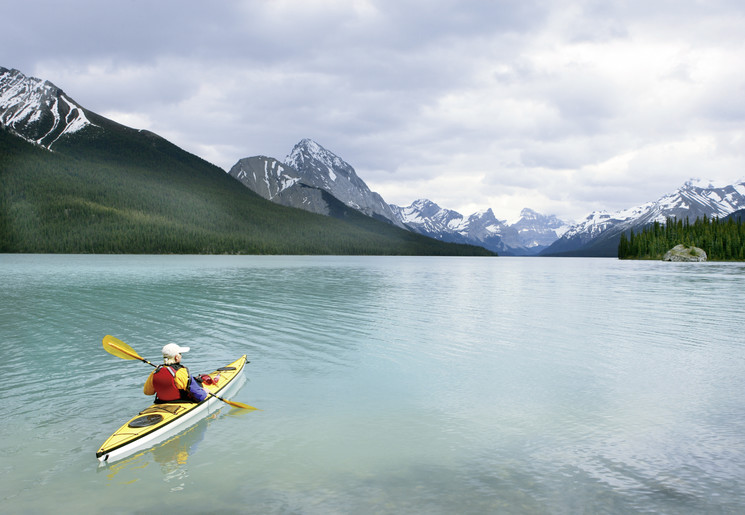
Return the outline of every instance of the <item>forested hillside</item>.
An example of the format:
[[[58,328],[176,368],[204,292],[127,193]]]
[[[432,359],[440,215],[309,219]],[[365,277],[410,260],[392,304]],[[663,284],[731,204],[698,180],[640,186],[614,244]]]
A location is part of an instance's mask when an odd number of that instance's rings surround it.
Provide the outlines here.
[[[638,233],[630,231],[629,235],[622,234],[618,249],[618,259],[661,259],[666,252],[678,244],[699,247],[707,253],[708,260],[723,261],[740,261],[745,260],[745,226],[741,219],[730,218],[725,221],[703,217],[692,223],[687,220],[676,220],[668,217],[666,224],[656,223]]]
[[[54,153],[29,143],[0,127],[0,252],[47,253],[201,253],[282,254],[494,255],[479,247],[445,244],[377,221],[351,210],[343,221],[277,205],[260,198],[220,169],[182,150],[156,135],[119,126],[119,130],[108,130],[66,145],[61,142]]]

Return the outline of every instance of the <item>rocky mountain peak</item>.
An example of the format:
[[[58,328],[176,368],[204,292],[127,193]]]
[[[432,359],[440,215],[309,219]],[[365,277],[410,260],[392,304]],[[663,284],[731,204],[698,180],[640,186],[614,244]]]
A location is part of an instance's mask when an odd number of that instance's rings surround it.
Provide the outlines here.
[[[89,120],[84,109],[51,82],[32,77],[28,77],[19,71],[0,67],[0,123],[25,139],[51,149],[54,144],[63,136],[72,134],[93,125]]]
[[[500,234],[506,226],[505,223],[497,219],[490,207],[485,210],[479,211],[469,216],[467,220],[470,233]]]
[[[479,218],[491,219],[496,220],[496,217],[492,209],[493,208],[487,208],[485,209],[477,212],[472,215],[471,216]]]
[[[418,212],[421,216],[430,217],[430,218],[436,216],[444,211],[440,206],[433,202],[427,199],[418,199],[412,203],[409,207],[404,209]]]
[[[523,208],[521,211],[520,215],[520,219],[523,220],[536,220],[538,219],[540,215],[535,211],[529,208]]]
[[[309,191],[314,190],[326,192],[346,206],[361,212],[366,215],[405,228],[403,224],[380,195],[372,191],[357,175],[353,167],[338,156],[311,139],[306,138],[297,143],[283,163],[271,158],[257,156],[239,160],[229,173],[251,189],[263,197],[289,206],[325,214],[330,210],[323,196]]]
[[[335,181],[339,174],[354,182],[362,182],[357,176],[352,166],[347,163],[337,155],[327,150],[319,144],[312,140],[305,138],[295,145],[292,151],[285,159],[285,164],[292,167],[301,172],[313,170],[313,174],[327,176],[331,181]]]

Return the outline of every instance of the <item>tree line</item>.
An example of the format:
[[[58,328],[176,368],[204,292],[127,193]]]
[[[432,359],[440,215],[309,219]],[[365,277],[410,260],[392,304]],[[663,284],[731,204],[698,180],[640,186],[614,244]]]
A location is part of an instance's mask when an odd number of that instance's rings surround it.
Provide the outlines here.
[[[731,218],[723,221],[716,217],[710,219],[705,216],[691,223],[688,218],[684,219],[667,218],[666,223],[655,222],[651,225],[638,232],[630,231],[621,235],[618,250],[618,259],[661,259],[667,251],[679,244],[698,247],[705,251],[709,260],[720,261],[740,261],[745,260],[745,225],[742,221]]]
[[[0,253],[264,254],[441,255],[495,255],[480,247],[443,243],[372,219],[356,212],[341,220],[281,206],[261,198],[220,169],[153,138],[163,149],[162,153],[125,137],[114,140],[112,155],[107,155],[104,148],[90,148],[93,144],[104,145],[97,140],[75,153],[50,152],[30,144],[0,128]],[[139,148],[143,149],[138,157],[130,159],[129,154]]]

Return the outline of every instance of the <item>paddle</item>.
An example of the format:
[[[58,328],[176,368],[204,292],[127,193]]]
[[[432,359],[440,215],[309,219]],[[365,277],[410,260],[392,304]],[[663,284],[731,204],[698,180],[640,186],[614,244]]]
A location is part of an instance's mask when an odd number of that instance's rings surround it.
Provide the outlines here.
[[[119,358],[128,360],[137,359],[154,367],[158,366],[141,357],[137,352],[124,342],[110,335],[108,335],[103,338],[103,348],[109,353]],[[227,400],[219,396],[212,393],[205,389],[205,390],[209,395],[218,399],[233,407],[244,409],[257,410],[257,408],[239,402]]]

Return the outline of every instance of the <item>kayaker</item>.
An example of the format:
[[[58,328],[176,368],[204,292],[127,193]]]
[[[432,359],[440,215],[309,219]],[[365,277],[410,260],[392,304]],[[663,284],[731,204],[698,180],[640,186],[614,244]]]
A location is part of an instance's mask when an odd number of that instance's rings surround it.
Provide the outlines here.
[[[184,401],[199,402],[208,395],[199,384],[191,379],[188,368],[181,364],[182,354],[189,351],[190,347],[182,347],[174,343],[169,343],[163,347],[162,352],[164,363],[156,368],[149,376],[145,382],[143,390],[145,395],[156,395],[155,403],[164,402]]]

